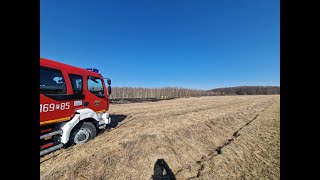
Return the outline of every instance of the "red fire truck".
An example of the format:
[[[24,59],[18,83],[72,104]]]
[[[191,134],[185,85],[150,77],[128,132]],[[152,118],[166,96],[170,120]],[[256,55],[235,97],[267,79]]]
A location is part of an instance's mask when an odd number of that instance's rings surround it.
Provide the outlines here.
[[[89,68],[85,69],[76,67],[40,57],[40,156],[61,148],[67,145],[84,143],[95,137],[99,129],[104,129],[111,121],[108,112],[110,102],[109,97],[111,93],[111,80],[102,76],[96,68]],[[105,79],[108,85],[106,89]]]

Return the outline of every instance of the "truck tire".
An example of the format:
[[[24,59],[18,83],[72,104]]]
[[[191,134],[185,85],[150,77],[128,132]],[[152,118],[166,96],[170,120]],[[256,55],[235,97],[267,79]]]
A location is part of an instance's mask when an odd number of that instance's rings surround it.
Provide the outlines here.
[[[82,144],[87,142],[92,139],[96,137],[96,127],[90,122],[82,122],[84,123],[80,123],[71,131],[70,138],[70,144]]]

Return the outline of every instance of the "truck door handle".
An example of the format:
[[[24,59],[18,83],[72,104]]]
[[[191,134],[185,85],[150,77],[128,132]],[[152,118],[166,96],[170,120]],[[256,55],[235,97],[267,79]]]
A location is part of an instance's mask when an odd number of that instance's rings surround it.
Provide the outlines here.
[[[84,106],[89,106],[89,102],[84,102]]]

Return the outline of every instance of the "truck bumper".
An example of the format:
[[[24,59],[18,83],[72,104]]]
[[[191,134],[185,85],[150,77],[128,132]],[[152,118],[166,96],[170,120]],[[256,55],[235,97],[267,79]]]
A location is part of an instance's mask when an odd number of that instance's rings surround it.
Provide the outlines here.
[[[103,129],[107,126],[106,125],[111,123],[111,118],[107,112],[104,112],[100,117],[100,119],[98,125],[99,129]]]

